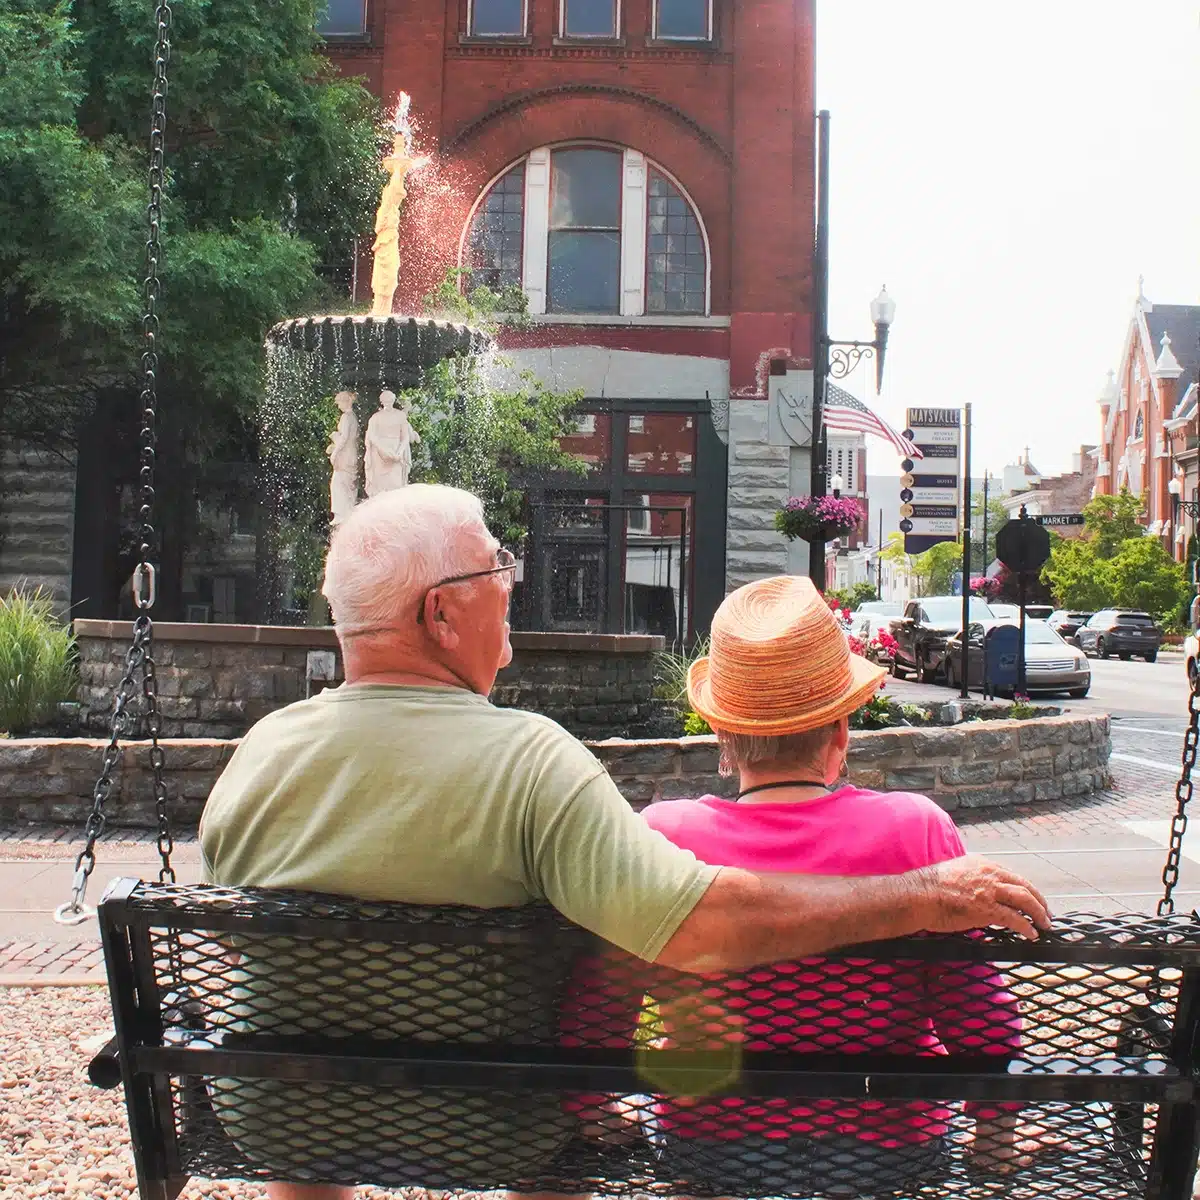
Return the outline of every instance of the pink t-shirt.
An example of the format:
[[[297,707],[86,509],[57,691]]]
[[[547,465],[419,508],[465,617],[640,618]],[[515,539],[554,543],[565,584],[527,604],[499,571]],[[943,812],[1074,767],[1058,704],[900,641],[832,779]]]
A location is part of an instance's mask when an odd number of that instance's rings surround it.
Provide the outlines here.
[[[713,977],[717,985],[703,994],[742,1022],[738,1039],[746,1050],[787,1050],[820,1054],[887,1053],[929,1055],[953,1053],[1013,1055],[1019,1049],[1021,1024],[1016,1002],[990,964],[855,959],[836,961],[815,957],[742,974]],[[650,825],[706,863],[772,873],[857,876],[897,874],[962,856],[966,851],[951,818],[928,798],[907,792],[878,793],[848,786],[810,801],[731,801],[711,796],[654,804],[642,814]],[[945,1135],[951,1113],[931,1100],[902,1102],[774,1099],[759,1101],[725,1097],[709,1101],[660,1101],[661,1126],[683,1136],[725,1139],[752,1132],[773,1136],[847,1134],[892,1147]],[[609,1033],[631,1029],[620,998],[604,985],[602,965],[597,963],[577,979],[576,1004],[568,1006],[564,1031],[572,1042],[596,1045],[597,1020],[612,1022]],[[683,987],[695,994],[697,984],[663,974],[658,983],[648,975],[645,990],[653,996]],[[1012,1106],[975,1106],[972,1114],[981,1117]]]

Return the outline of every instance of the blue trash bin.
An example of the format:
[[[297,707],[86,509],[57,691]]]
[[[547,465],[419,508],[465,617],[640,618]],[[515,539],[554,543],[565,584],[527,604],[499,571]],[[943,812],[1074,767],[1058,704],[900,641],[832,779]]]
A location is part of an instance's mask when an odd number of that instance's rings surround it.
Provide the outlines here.
[[[1015,625],[1000,625],[989,630],[985,643],[985,692],[993,697],[998,690],[1015,690],[1017,683],[1017,675],[1020,629]]]

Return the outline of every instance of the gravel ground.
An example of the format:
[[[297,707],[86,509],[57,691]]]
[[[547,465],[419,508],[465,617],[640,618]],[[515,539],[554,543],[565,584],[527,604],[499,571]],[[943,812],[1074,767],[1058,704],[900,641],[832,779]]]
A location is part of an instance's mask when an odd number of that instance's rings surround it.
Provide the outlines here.
[[[137,1195],[120,1088],[104,1092],[89,1085],[85,1070],[92,1053],[110,1037],[111,1012],[105,988],[0,988],[0,1174],[0,1195],[6,1200],[30,1200],[35,1197],[62,1196],[77,1200],[136,1200]],[[244,1183],[221,1183],[193,1179],[181,1195],[181,1200],[259,1200],[267,1195],[261,1186]],[[432,1194],[359,1188],[355,1200],[432,1200]]]

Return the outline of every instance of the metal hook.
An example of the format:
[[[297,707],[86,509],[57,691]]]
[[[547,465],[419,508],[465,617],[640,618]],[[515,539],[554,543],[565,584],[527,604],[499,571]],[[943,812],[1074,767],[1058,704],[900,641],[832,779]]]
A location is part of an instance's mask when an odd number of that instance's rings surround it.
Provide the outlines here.
[[[95,910],[84,902],[89,878],[88,870],[81,866],[76,870],[73,882],[71,899],[54,910],[54,921],[60,925],[73,926],[85,923],[95,915]]]

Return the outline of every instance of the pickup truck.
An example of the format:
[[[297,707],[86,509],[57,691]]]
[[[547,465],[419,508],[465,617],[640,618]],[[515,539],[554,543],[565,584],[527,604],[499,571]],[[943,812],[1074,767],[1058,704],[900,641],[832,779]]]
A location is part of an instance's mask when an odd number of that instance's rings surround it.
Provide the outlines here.
[[[891,672],[898,678],[904,679],[910,671],[914,673],[918,682],[933,682],[935,674],[942,671],[946,642],[961,630],[962,596],[937,596],[912,600],[907,603],[903,616],[892,623],[892,632],[897,644]],[[994,620],[994,615],[985,601],[974,596],[970,600],[969,617],[972,622]]]

